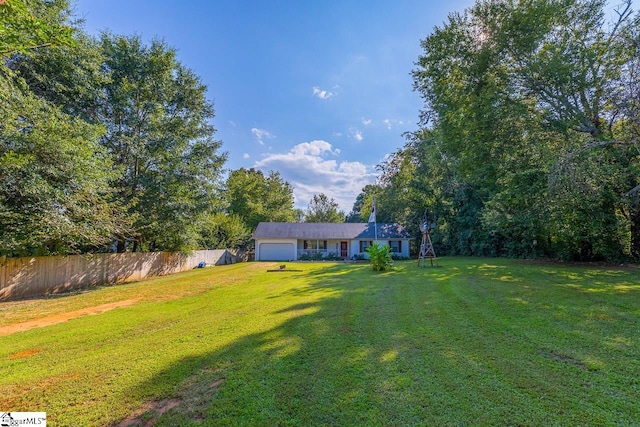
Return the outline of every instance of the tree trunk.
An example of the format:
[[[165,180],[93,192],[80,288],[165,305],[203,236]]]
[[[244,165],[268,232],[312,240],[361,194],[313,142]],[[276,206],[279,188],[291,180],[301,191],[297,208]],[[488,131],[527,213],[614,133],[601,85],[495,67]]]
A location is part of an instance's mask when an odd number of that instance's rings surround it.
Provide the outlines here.
[[[631,225],[630,232],[631,230],[631,256],[636,259],[640,259],[640,207],[633,207],[630,215]]]
[[[592,242],[586,239],[583,239],[580,243],[579,261],[583,262],[588,261],[592,261],[593,259],[593,247]]]

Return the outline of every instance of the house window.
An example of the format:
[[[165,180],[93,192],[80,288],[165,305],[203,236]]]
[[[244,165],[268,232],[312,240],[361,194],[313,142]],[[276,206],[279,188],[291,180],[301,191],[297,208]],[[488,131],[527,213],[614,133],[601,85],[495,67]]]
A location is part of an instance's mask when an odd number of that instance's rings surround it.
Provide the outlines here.
[[[318,240],[305,240],[303,246],[304,250],[326,250],[327,248],[327,241],[325,240],[320,241]]]
[[[360,241],[360,251],[361,253],[366,251],[366,248],[372,245],[372,241]]]
[[[402,242],[398,240],[392,241],[394,240],[390,240],[389,243],[390,249],[391,247],[391,252],[396,253],[401,253],[402,251]]]

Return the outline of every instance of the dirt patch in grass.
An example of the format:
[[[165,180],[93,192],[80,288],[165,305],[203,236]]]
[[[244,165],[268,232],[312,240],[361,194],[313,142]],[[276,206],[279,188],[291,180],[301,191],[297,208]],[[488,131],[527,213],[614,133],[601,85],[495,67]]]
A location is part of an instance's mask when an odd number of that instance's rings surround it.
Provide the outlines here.
[[[7,357],[10,359],[16,359],[29,357],[34,355],[37,354],[43,350],[40,348],[31,348],[33,349],[29,349],[12,354]]]
[[[567,363],[577,367],[583,370],[588,370],[587,366],[581,361],[577,359],[570,356],[552,351],[548,351],[550,352],[545,352],[545,356],[552,359],[563,363]]]
[[[172,409],[177,408],[184,416],[193,421],[201,422],[205,421],[204,412],[208,403],[208,397],[211,391],[216,390],[223,384],[226,378],[218,378],[210,383],[204,384],[198,384],[191,381],[187,382],[188,389],[184,390],[180,397],[168,398],[157,401],[148,402],[119,423],[118,422],[117,427],[152,427],[162,415]]]
[[[220,378],[211,383],[211,389],[218,389],[225,380],[224,378]]]
[[[56,314],[25,322],[0,327],[0,336],[8,335],[19,332],[30,330],[35,328],[44,327],[64,322],[69,320],[88,315],[97,315],[112,310],[116,308],[130,306],[141,300],[137,298],[115,302],[68,312]]]
[[[171,409],[179,406],[182,400],[178,398],[170,398],[155,402],[150,402],[145,405],[123,420],[116,426],[121,427],[137,427],[139,426],[150,427],[154,425],[157,418]]]

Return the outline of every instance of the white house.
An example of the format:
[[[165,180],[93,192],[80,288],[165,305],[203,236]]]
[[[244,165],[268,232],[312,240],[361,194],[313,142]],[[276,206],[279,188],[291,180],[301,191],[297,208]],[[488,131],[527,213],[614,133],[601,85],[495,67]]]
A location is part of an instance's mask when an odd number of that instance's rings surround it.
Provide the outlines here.
[[[389,245],[393,253],[407,257],[409,256],[409,243],[412,237],[401,225],[393,223],[378,223],[376,227],[373,223],[298,223],[260,222],[253,236],[255,240],[255,259],[265,261],[277,261],[296,260],[303,254],[313,255],[319,253],[326,255],[332,254],[345,259],[364,253],[366,248],[376,240],[380,243]]]

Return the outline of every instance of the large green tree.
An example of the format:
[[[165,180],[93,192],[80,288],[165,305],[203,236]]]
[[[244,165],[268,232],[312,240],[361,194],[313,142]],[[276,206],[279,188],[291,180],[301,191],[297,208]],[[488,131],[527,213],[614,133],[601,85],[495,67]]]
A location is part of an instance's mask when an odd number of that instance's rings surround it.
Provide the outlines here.
[[[278,172],[270,171],[267,176],[260,170],[243,168],[231,171],[227,179],[225,187],[225,196],[228,213],[239,216],[250,230],[255,230],[259,222],[294,222],[297,218],[297,213],[294,208],[293,189],[289,183],[282,179]]]
[[[206,99],[206,88],[195,74],[180,64],[173,49],[158,41],[145,45],[139,38],[104,34],[99,41],[88,37],[72,23],[68,2],[64,0],[13,0],[0,4],[1,29],[0,104],[4,119],[0,126],[0,176],[6,184],[0,199],[0,228],[7,252],[12,254],[63,253],[108,249],[114,241],[118,250],[159,250],[182,251],[205,245],[205,235],[212,235],[208,222],[221,208],[219,177],[226,155],[218,153],[221,143],[214,139],[215,130],[210,123],[214,115],[213,105]]]
[[[447,22],[422,42],[423,52],[413,73],[415,86],[426,102],[422,115],[424,130],[414,136],[412,143],[429,149],[401,154],[413,158],[418,171],[429,172],[437,184],[434,195],[447,198],[451,203],[442,210],[450,248],[455,253],[522,256],[547,255],[578,259],[615,258],[627,254],[637,256],[639,245],[637,203],[631,199],[638,182],[637,136],[628,130],[637,119],[639,110],[631,95],[638,84],[638,15],[631,12],[629,0],[618,7],[611,23],[605,19],[606,2],[597,0],[526,1],[492,0],[478,3],[463,13],[452,14]],[[420,188],[420,184],[405,177],[406,188]],[[431,137],[426,139],[419,134],[429,130]],[[402,191],[400,183],[390,186]],[[448,182],[439,179],[448,175]]]
[[[101,139],[102,145],[108,150],[119,172],[118,178],[112,181],[117,201],[123,205],[134,222],[135,234],[118,236],[118,250],[125,250],[125,245],[130,244],[132,250],[188,250],[196,247],[203,221],[220,207],[218,198],[219,176],[227,155],[218,153],[221,143],[214,139],[215,130],[210,122],[214,115],[213,105],[206,99],[206,87],[194,73],[179,63],[175,51],[157,39],[147,46],[136,36],[127,37],[104,34],[100,40],[104,58],[103,69],[111,78],[104,88],[106,101],[98,112],[98,120],[106,126],[106,134]]]
[[[34,90],[34,86],[42,86],[42,82],[25,74],[23,64],[48,55],[56,56],[63,48],[72,53],[79,47],[71,37],[72,25],[69,21],[68,3],[64,1],[37,1],[27,2],[16,0],[0,5],[0,114],[0,180],[3,184],[0,188],[0,255],[26,255],[64,254],[100,250],[110,243],[112,234],[127,229],[118,210],[110,201],[110,189],[107,181],[112,178],[112,164],[105,150],[97,142],[104,130],[101,126],[91,124],[71,115],[61,106]],[[56,70],[52,70],[51,79],[55,79]]]
[[[0,56],[4,56],[18,53],[27,54],[35,50],[47,47],[56,47],[73,44],[73,26],[70,20],[69,0],[5,0],[0,3]]]
[[[305,214],[305,222],[326,223],[340,223],[345,222],[345,215],[344,211],[340,210],[338,203],[333,198],[329,198],[323,193],[314,195],[309,203],[308,208]]]
[[[352,223],[357,223],[366,222],[370,215],[371,209],[371,202],[373,194],[380,191],[378,185],[369,184],[362,188],[361,192],[357,195],[351,211],[346,217],[345,222]]]
[[[439,140],[428,129],[407,135],[409,140],[402,149],[396,151],[383,163],[378,168],[380,172],[379,186],[369,192],[376,194],[377,214],[378,220],[402,223],[412,235],[419,239],[421,235],[420,226],[425,219],[431,222],[437,219],[439,224],[437,232],[431,237],[443,253],[465,253],[455,246],[460,242],[468,242],[467,238],[460,239],[456,229],[455,214],[460,198],[464,196],[466,187],[459,181],[452,167],[451,160],[442,153]],[[371,194],[366,200],[364,212],[368,216]]]
[[[35,97],[23,87],[13,85],[11,81],[0,79],[0,115],[4,118],[0,124],[0,214],[0,253],[13,256],[75,253],[98,249],[110,242],[111,234],[119,229],[118,214],[108,200],[109,192],[108,179],[113,176],[110,170],[111,162],[105,150],[97,142],[101,128],[70,117],[45,101]]]
[[[54,48],[41,48],[29,55],[21,54],[12,56],[8,63],[9,67],[17,72],[24,80],[33,94],[39,98],[45,99],[59,108],[68,115],[79,118],[90,123],[99,124],[103,117],[98,113],[106,108],[107,102],[104,86],[110,81],[110,72],[105,72],[104,65],[105,58],[102,52],[102,48],[99,42],[76,29],[73,45]]]
[[[243,221],[241,217],[235,214],[228,214],[225,212],[221,211],[212,214],[206,217],[200,232],[200,246],[209,249],[239,249],[244,250],[248,249],[250,245],[252,232]]]

